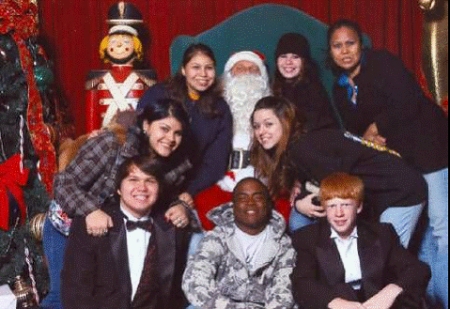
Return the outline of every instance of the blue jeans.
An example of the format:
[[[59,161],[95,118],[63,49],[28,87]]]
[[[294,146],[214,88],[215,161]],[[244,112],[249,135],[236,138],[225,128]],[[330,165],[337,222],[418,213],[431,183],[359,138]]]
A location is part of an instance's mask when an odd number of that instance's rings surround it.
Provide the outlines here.
[[[406,207],[390,207],[385,210],[380,217],[380,222],[392,224],[398,235],[401,243],[403,247],[408,248],[411,238],[414,233],[418,223],[420,217],[424,208],[424,204],[415,205]]]
[[[436,172],[424,175],[425,180],[427,181],[429,193],[428,212],[429,223],[419,253],[419,258],[431,266],[432,276],[428,289],[428,294],[431,300],[439,302],[443,305],[445,309],[448,309],[448,168]]]
[[[295,207],[293,207],[290,215],[289,222],[289,229],[291,233],[295,232],[297,230],[307,226],[316,222],[316,220],[308,217],[304,215],[297,211]]]
[[[197,232],[192,234],[191,239],[189,245],[188,254],[188,258],[193,255],[196,254],[199,244],[204,237],[204,233],[202,232]]]
[[[60,276],[63,265],[65,247],[67,241],[67,237],[54,228],[48,217],[44,223],[43,238],[43,249],[47,260],[50,280],[50,285],[49,292],[40,304],[41,308],[48,309],[62,309],[60,286]]]
[[[391,223],[394,227],[400,238],[401,243],[404,247],[408,246],[418,222],[424,206],[420,204],[406,207],[390,207],[384,211],[380,218],[380,222]],[[291,232],[309,225],[315,223],[317,220],[309,218],[294,209],[291,213],[289,225]]]

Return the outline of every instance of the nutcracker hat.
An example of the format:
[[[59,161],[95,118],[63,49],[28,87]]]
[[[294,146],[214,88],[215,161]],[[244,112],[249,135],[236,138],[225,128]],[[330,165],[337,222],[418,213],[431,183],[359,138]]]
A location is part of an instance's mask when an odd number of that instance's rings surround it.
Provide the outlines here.
[[[259,67],[261,74],[264,78],[268,77],[267,69],[264,62],[265,61],[265,57],[262,53],[255,51],[242,51],[240,52],[234,53],[228,60],[226,64],[225,65],[224,72],[225,74],[229,74],[232,69],[238,62],[243,61],[249,61],[256,64]]]
[[[108,34],[121,33],[127,33],[138,36],[137,30],[133,26],[139,25],[143,23],[143,19],[142,15],[135,5],[124,1],[120,1],[109,8],[108,15],[107,23],[112,26]]]

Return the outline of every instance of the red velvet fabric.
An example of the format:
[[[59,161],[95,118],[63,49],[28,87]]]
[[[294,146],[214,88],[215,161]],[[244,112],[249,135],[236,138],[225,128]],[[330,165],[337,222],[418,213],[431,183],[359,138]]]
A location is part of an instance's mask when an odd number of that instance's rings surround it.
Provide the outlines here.
[[[145,47],[147,64],[151,64],[155,68],[160,80],[169,76],[169,47],[175,37],[182,34],[195,35],[204,31],[221,22],[231,15],[255,5],[266,3],[273,3],[292,6],[305,12],[328,24],[342,17],[354,19],[361,23],[363,30],[371,36],[375,48],[386,48],[400,56],[409,68],[415,72],[420,72],[420,55],[422,14],[416,1],[392,0],[347,0],[343,1],[329,0],[277,0],[273,1],[261,0],[175,0],[161,1],[133,0],[132,2],[139,8],[143,15],[146,29],[150,32],[146,37],[151,37],[151,44],[147,43]],[[107,33],[106,17],[109,7],[119,1],[113,0],[99,0],[91,1],[69,0],[60,1],[52,0],[39,0],[41,29],[44,45],[55,65],[55,71],[59,85],[70,105],[76,121],[77,133],[82,134],[85,127],[84,88],[85,77],[90,70],[104,68],[98,55],[98,47],[101,40]]]
[[[215,207],[228,203],[232,201],[232,192],[223,191],[219,186],[215,185],[199,193],[195,198],[195,203],[197,212],[203,228],[204,230],[208,231],[213,229],[215,225],[207,218],[207,213]]]

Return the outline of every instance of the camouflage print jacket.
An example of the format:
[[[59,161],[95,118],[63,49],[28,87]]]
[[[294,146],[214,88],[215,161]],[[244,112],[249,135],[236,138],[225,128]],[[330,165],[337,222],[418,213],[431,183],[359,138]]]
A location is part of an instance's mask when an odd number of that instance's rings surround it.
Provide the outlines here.
[[[189,301],[195,308],[208,309],[290,309],[294,308],[294,302],[291,290],[291,281],[290,277],[296,260],[296,254],[292,246],[290,238],[285,234],[286,225],[281,215],[274,211],[269,226],[270,239],[264,246],[264,250],[257,259],[257,266],[250,272],[247,267],[239,246],[234,237],[235,229],[233,210],[230,204],[214,209],[208,217],[216,224],[216,228],[207,234],[200,244],[197,253],[190,258],[183,279],[183,289]]]

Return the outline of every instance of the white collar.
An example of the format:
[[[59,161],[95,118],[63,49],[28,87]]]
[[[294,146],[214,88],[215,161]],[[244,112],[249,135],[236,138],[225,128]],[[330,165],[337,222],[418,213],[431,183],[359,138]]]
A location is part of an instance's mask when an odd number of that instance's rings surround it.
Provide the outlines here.
[[[137,218],[131,214],[126,210],[125,209],[122,204],[121,204],[120,208],[123,213],[126,217],[125,219],[132,221],[144,221],[149,219],[149,217],[148,215],[140,218]]]
[[[333,239],[338,239],[343,241],[351,239],[357,239],[358,237],[358,230],[356,225],[354,229],[352,232],[349,237],[350,238],[344,239],[342,239],[338,233],[332,228],[331,229],[331,234],[330,238]]]

